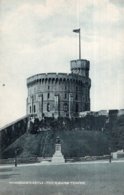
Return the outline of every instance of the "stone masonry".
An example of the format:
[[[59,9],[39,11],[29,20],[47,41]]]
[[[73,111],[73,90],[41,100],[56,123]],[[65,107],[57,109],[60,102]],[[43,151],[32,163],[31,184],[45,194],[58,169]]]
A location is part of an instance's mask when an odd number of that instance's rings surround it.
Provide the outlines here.
[[[27,102],[27,115],[35,117],[41,119],[44,117],[56,117],[54,118],[63,117],[78,117],[80,112],[87,111],[91,110],[90,109],[90,93],[91,81],[89,77],[89,73],[90,63],[88,60],[81,59],[79,60],[72,60],[70,63],[71,69],[71,73],[68,74],[64,73],[46,73],[48,74],[43,73],[31,76],[27,80],[28,95]]]

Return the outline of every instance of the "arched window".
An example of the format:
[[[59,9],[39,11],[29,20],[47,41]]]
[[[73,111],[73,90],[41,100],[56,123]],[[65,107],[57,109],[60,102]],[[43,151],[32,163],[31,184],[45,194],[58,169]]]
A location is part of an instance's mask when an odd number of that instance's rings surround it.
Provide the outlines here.
[[[50,105],[51,104],[47,103],[47,111],[50,112]]]
[[[67,98],[67,94],[66,93],[64,98],[66,99]]]

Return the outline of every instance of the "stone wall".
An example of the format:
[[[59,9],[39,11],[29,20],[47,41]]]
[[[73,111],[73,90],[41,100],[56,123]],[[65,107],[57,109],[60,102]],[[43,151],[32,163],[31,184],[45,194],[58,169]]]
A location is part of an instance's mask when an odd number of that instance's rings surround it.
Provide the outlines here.
[[[18,138],[26,132],[27,128],[27,125],[28,119],[27,116],[23,117],[7,125],[0,129],[0,159],[5,148],[15,141]]]

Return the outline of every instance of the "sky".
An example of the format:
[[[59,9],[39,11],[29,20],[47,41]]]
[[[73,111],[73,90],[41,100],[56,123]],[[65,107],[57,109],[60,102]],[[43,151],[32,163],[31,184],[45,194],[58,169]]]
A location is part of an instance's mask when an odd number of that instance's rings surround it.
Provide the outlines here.
[[[26,102],[27,94],[26,79],[34,74],[52,72],[70,72],[70,60],[78,59],[78,33],[72,33],[73,29],[80,28],[81,30],[81,39],[82,59],[90,60],[90,77],[92,81],[91,92],[91,110],[96,111],[106,109],[124,109],[124,54],[124,43],[123,39],[124,29],[124,0],[41,0],[0,0],[0,127],[17,119],[25,115],[26,113]]]

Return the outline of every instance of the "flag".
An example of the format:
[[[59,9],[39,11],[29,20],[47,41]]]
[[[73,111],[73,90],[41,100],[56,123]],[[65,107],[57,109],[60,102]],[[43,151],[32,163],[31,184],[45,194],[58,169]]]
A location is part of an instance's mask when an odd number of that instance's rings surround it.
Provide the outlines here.
[[[73,32],[78,33],[80,33],[80,29],[74,29]]]

